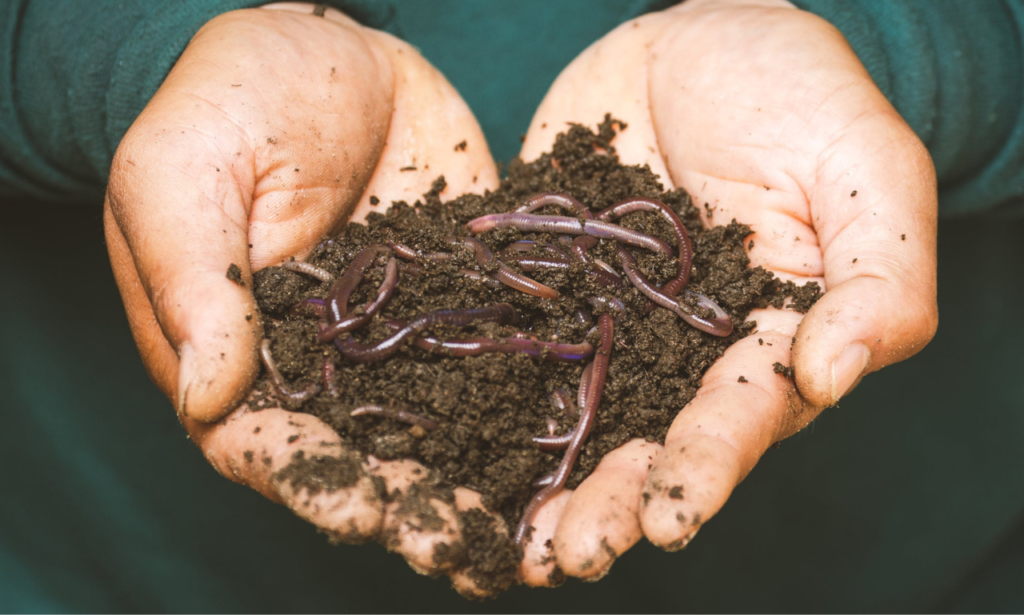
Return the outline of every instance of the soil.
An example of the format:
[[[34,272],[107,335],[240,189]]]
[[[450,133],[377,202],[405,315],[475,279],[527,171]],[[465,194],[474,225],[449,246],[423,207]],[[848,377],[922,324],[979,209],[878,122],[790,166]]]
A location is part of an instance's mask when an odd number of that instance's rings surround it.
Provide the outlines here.
[[[437,197],[445,185],[442,177],[415,205],[397,201],[386,212],[369,214],[366,224],[349,224],[342,234],[321,244],[307,260],[333,273],[341,274],[360,248],[393,240],[424,252],[453,251],[441,238],[467,234],[462,225],[477,216],[512,210],[537,192],[569,193],[595,212],[629,196],[654,197],[671,206],[686,224],[694,244],[694,267],[689,288],[714,298],[737,323],[733,334],[723,339],[697,331],[663,308],[649,309],[648,300],[629,284],[612,291],[595,283],[578,264],[567,271],[527,274],[561,292],[556,300],[539,299],[504,286],[493,289],[458,273],[461,268],[479,269],[471,252],[457,249],[451,262],[424,262],[421,274],[402,268],[396,292],[382,313],[406,320],[434,309],[479,307],[500,302],[512,303],[521,316],[515,328],[546,340],[581,342],[592,328],[573,319],[579,309],[592,310],[585,299],[596,294],[616,295],[628,308],[617,324],[607,381],[595,426],[567,483],[572,489],[591,473],[603,455],[635,437],[662,442],[673,418],[693,397],[707,368],[734,342],[750,333],[757,325],[742,322],[752,309],[772,306],[807,311],[821,293],[816,283],[798,287],[759,267],[751,268],[743,244],[751,229],[736,222],[704,229],[696,207],[684,190],[665,191],[648,167],[620,165],[611,141],[624,124],[607,117],[596,132],[575,125],[557,139],[551,152],[528,164],[514,159],[498,189],[483,196],[468,194],[443,203]],[[514,527],[534,490],[532,482],[556,468],[563,453],[540,451],[530,438],[547,433],[546,417],[558,420],[558,434],[570,432],[576,420],[555,409],[547,397],[560,386],[574,395],[586,362],[557,362],[521,355],[489,354],[461,359],[408,346],[385,362],[360,364],[347,361],[333,346],[316,343],[316,319],[288,313],[300,299],[325,297],[330,284],[275,266],[255,274],[254,289],[278,367],[296,390],[320,381],[325,356],[335,363],[338,398],[323,390],[311,400],[283,407],[315,415],[336,430],[351,449],[383,459],[414,458],[431,470],[430,498],[461,484],[482,493],[484,503]],[[471,565],[483,587],[499,591],[512,584],[521,551],[506,537],[496,533],[486,515],[472,511],[461,515],[463,543],[434,558]],[[298,459],[278,477],[317,490],[343,487],[352,478],[344,473],[332,478],[319,461]],[[406,409],[438,422],[432,432],[382,416],[349,416],[353,409],[366,403]],[[636,248],[641,268],[659,285],[676,275],[676,260]],[[676,244],[669,225],[656,214],[633,213],[618,222]],[[521,238],[557,243],[557,236],[500,229],[479,235],[495,252]],[[490,324],[461,330],[439,327],[431,332],[439,337],[509,336],[513,328]],[[384,268],[373,266],[349,303],[358,306],[375,296]],[[283,406],[264,373],[250,401],[252,408]],[[361,341],[378,341],[392,332],[377,318],[354,336]],[[614,242],[602,240],[590,253],[617,267]]]

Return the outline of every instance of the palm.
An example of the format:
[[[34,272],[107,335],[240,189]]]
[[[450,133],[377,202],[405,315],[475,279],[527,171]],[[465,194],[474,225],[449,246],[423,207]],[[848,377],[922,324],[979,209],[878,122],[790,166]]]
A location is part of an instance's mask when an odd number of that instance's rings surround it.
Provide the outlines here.
[[[627,23],[587,50],[560,76],[535,116],[522,155],[534,159],[566,121],[594,121],[608,112],[630,124],[615,140],[622,162],[649,165],[668,187],[684,187],[701,207],[708,224],[724,224],[734,219],[751,226],[750,260],[794,282],[816,281],[831,290],[806,318],[789,310],[761,310],[749,316],[758,323],[757,334],[739,341],[707,372],[697,396],[676,418],[663,448],[638,455],[633,442],[612,454],[575,493],[549,510],[528,549],[522,575],[529,583],[544,584],[553,565],[549,537],[559,566],[570,575],[588,577],[602,574],[615,559],[604,544],[620,554],[643,535],[664,548],[681,548],[720,507],[769,446],[799,430],[851,388],[860,374],[915,353],[934,333],[934,178],[921,145],[881,95],[840,34],[819,19],[795,10],[783,0],[746,1],[695,1]],[[841,368],[831,367],[852,340],[871,341],[867,352],[846,353]],[[773,372],[775,362],[796,366],[798,384]],[[877,290],[891,287],[895,277],[909,289],[906,297]],[[684,500],[666,496],[675,485],[683,487]],[[899,239],[909,233],[917,237],[913,246]],[[924,265],[918,272],[906,273],[912,264]]]
[[[454,505],[432,500],[446,526],[439,532],[420,531],[399,509],[401,497],[385,506],[374,483],[383,479],[388,493],[404,493],[423,472],[412,462],[369,462],[346,450],[338,435],[316,418],[275,409],[250,414],[243,406],[224,418],[249,388],[257,370],[255,347],[263,332],[251,291],[251,271],[309,253],[317,243],[350,219],[366,216],[372,195],[384,202],[416,199],[443,173],[451,195],[496,187],[497,172],[475,119],[450,85],[409,46],[385,34],[362,28],[335,11],[314,17],[311,5],[292,4],[224,14],[200,30],[160,89],[123,140],[113,164],[105,212],[105,224],[112,263],[136,340],[152,378],[174,402],[191,436],[219,472],[285,504],[338,540],[359,542],[386,533],[390,547],[423,572],[439,572],[432,556],[436,543],[459,541],[455,508],[480,507],[478,496],[459,489]],[[272,478],[301,452],[350,466],[359,478],[351,486],[314,494]],[[448,570],[462,591],[476,591],[463,570]],[[232,264],[241,269],[241,285],[230,282],[224,274]],[[458,151],[452,147],[462,139],[467,145]]]

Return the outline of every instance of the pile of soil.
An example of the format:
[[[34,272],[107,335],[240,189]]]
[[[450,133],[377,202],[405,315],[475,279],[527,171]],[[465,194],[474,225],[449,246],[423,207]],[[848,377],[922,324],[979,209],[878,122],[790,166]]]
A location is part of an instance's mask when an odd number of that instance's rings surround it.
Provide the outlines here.
[[[662,442],[674,417],[693,397],[707,368],[735,341],[747,335],[756,325],[742,322],[751,309],[782,305],[791,296],[790,308],[805,312],[821,294],[816,284],[798,287],[759,267],[751,269],[743,244],[751,229],[735,222],[706,229],[685,190],[665,191],[648,167],[620,165],[611,142],[622,124],[607,116],[596,132],[577,125],[558,137],[551,152],[530,163],[514,160],[499,188],[483,196],[467,194],[442,204],[437,195],[446,187],[442,177],[415,205],[397,201],[386,212],[370,214],[365,224],[349,224],[342,234],[318,246],[307,261],[340,275],[356,253],[366,246],[394,241],[424,252],[453,252],[456,258],[447,262],[422,262],[422,273],[403,272],[384,314],[407,321],[429,310],[473,308],[503,302],[514,305],[521,318],[514,328],[489,324],[462,330],[435,328],[436,337],[509,336],[516,330],[563,342],[598,341],[573,315],[582,308],[599,315],[586,301],[595,294],[618,297],[626,306],[626,314],[617,322],[607,381],[596,422],[567,484],[572,489],[588,476],[606,453],[635,437]],[[335,429],[352,449],[383,459],[413,458],[432,470],[430,488],[436,495],[461,484],[482,493],[484,503],[514,527],[535,490],[531,483],[556,469],[563,452],[541,452],[530,438],[547,433],[546,417],[559,420],[559,433],[569,433],[576,421],[553,408],[548,395],[561,386],[574,395],[586,362],[555,362],[513,353],[457,358],[408,345],[387,361],[363,364],[349,362],[333,346],[317,343],[315,318],[289,315],[291,307],[304,298],[324,298],[331,285],[275,266],[256,273],[254,289],[278,367],[296,390],[320,380],[324,356],[334,361],[340,397],[324,391],[304,403],[283,406],[316,416]],[[504,286],[494,289],[459,273],[464,268],[479,270],[472,252],[448,246],[443,237],[468,235],[462,225],[477,216],[513,210],[527,198],[539,192],[565,193],[596,211],[631,196],[655,197],[673,208],[687,226],[695,248],[691,289],[711,297],[731,315],[737,327],[729,337],[719,338],[698,331],[664,308],[649,309],[648,300],[630,284],[614,290],[599,285],[578,264],[564,272],[529,273],[531,277],[560,291],[557,300],[540,299]],[[507,537],[495,535],[482,512],[462,516],[465,547],[457,554],[437,554],[477,565],[483,586],[498,591],[512,583],[521,552]],[[354,408],[369,404],[406,409],[436,421],[439,427],[431,432],[381,416],[349,416]],[[659,286],[676,275],[677,260],[634,248],[642,270]],[[619,224],[677,243],[670,225],[655,213],[633,213],[619,220]],[[520,238],[558,243],[558,236],[500,228],[478,236],[496,252]],[[384,268],[372,266],[349,304],[360,305],[375,296]],[[265,373],[256,385],[251,404],[255,408],[281,405]],[[353,335],[361,341],[379,341],[393,332],[379,318]],[[614,242],[603,240],[589,253],[619,268]],[[294,466],[287,479],[302,483],[302,468]],[[553,209],[536,212],[566,215]]]

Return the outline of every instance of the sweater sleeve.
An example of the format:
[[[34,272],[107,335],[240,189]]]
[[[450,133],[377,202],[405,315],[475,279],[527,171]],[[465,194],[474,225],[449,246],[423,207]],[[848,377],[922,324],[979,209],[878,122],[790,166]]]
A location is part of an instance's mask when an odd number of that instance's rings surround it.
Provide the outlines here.
[[[799,7],[825,18],[843,33],[880,88],[923,141],[934,159],[939,181],[941,214],[956,215],[997,208],[1007,212],[1024,213],[1024,54],[1020,38],[1024,28],[1024,0],[912,0],[896,2],[873,0],[791,0]]]
[[[162,82],[194,34],[210,19],[225,12],[265,4],[267,0],[94,0],[7,0],[0,2],[0,196],[27,196],[51,202],[93,202],[102,198],[112,157],[120,140]],[[366,0],[333,0],[328,3],[365,24],[379,28],[386,27],[390,17],[381,4]]]

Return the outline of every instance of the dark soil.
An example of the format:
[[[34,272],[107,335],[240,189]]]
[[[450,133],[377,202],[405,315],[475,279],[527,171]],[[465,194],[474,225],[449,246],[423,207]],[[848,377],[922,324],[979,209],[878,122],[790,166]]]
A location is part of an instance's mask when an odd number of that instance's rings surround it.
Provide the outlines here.
[[[585,299],[596,294],[615,295],[625,303],[628,312],[615,327],[615,344],[597,421],[567,484],[572,489],[593,470],[603,455],[633,438],[662,441],[675,414],[692,399],[706,370],[729,346],[756,326],[742,321],[753,308],[780,306],[791,296],[790,308],[805,312],[821,294],[816,284],[800,287],[780,281],[763,268],[750,268],[743,243],[750,230],[737,222],[705,229],[686,191],[665,192],[650,168],[620,165],[611,143],[620,124],[607,118],[596,133],[577,125],[557,139],[552,152],[529,164],[513,160],[499,189],[484,196],[465,195],[442,204],[437,195],[445,187],[442,177],[418,203],[395,202],[386,212],[370,214],[366,224],[350,224],[339,237],[322,243],[308,261],[333,273],[343,272],[354,255],[365,246],[394,240],[425,252],[453,250],[441,239],[447,235],[465,235],[463,224],[479,215],[512,210],[536,192],[568,193],[596,211],[630,196],[656,197],[672,207],[689,228],[695,251],[691,288],[715,299],[733,318],[737,328],[728,338],[718,338],[693,329],[664,308],[647,309],[648,300],[630,285],[612,293],[575,266],[567,272],[529,274],[562,293],[556,300],[539,299],[507,287],[491,289],[458,273],[461,268],[478,269],[472,254],[461,250],[452,262],[424,262],[422,275],[401,271],[398,289],[383,313],[407,320],[432,309],[477,307],[507,301],[521,313],[516,329],[538,336],[540,340],[583,341],[591,328],[572,319],[578,309],[592,310]],[[435,490],[464,485],[482,493],[486,505],[514,527],[533,492],[532,482],[555,469],[563,453],[540,451],[530,437],[546,434],[545,417],[557,418],[560,433],[568,433],[576,422],[553,408],[547,396],[559,386],[574,394],[584,365],[500,353],[458,359],[408,346],[383,363],[357,364],[344,360],[334,347],[317,343],[315,319],[289,315],[289,309],[302,298],[324,298],[330,285],[274,266],[256,273],[253,285],[274,355],[284,376],[298,389],[320,380],[324,357],[334,361],[339,398],[323,392],[305,403],[285,407],[314,415],[333,427],[354,450],[383,459],[414,458],[430,468]],[[466,513],[461,519],[464,542],[455,552],[434,554],[439,558],[473,565],[483,586],[501,590],[513,582],[519,550],[506,538],[495,533],[483,513]],[[386,417],[348,415],[353,409],[366,403],[403,408],[438,421],[433,433]],[[640,265],[653,281],[661,285],[676,274],[676,260],[636,249]],[[676,244],[668,224],[655,214],[635,213],[619,222]],[[500,229],[479,236],[496,251],[521,238],[557,243],[558,237]],[[466,331],[434,329],[438,337],[509,336],[513,328],[484,324]],[[351,305],[360,305],[374,296],[384,269],[375,265],[352,297]],[[299,459],[283,473],[290,481],[316,489],[335,487],[305,478],[312,460]],[[264,373],[250,401],[255,408],[281,405]],[[354,336],[363,341],[383,339],[392,332],[377,319]],[[603,240],[590,253],[619,268],[613,243]]]

